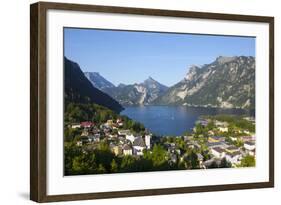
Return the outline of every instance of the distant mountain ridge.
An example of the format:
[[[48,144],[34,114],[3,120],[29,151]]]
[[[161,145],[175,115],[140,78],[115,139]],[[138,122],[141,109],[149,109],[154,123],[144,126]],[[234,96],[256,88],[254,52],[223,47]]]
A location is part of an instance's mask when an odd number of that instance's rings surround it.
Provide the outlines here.
[[[151,77],[150,77],[141,83],[137,83],[130,85],[120,84],[116,87],[106,88],[102,90],[111,96],[119,102],[120,104],[125,105],[148,105],[157,98],[163,94],[169,88],[164,85],[158,82]]]
[[[98,73],[92,72],[86,72],[85,75],[96,88],[109,95],[124,106],[133,105],[181,105],[201,107],[235,108],[251,109],[255,109],[255,58],[250,56],[233,56],[229,57],[223,56],[219,56],[212,63],[201,66],[192,65],[186,75],[181,81],[170,87],[163,85],[150,77],[143,82],[128,85],[120,83],[117,87],[110,82]]]
[[[72,103],[94,103],[108,108],[118,113],[123,110],[123,107],[115,100],[111,97],[105,93],[94,87],[90,81],[86,78],[84,74],[81,70],[78,64],[64,57],[64,94],[65,104]]]
[[[231,108],[236,108],[251,109],[255,107],[255,58],[250,56],[251,57],[242,56],[226,57],[220,56],[212,63],[201,66],[191,66],[187,74],[183,80],[171,87],[161,96],[154,100],[151,104],[160,105],[181,105],[210,107]]]
[[[102,90],[106,88],[112,88],[116,86],[110,82],[102,76],[97,72],[84,72],[84,73],[87,78],[93,85],[95,87],[101,90]]]

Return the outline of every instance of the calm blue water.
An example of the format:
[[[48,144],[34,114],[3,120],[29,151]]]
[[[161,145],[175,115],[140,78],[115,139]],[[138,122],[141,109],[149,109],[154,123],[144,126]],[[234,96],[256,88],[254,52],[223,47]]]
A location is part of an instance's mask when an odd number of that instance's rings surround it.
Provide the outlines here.
[[[133,106],[129,107],[125,107],[125,109],[120,113],[129,117],[132,119],[140,122],[153,133],[157,135],[182,135],[185,131],[189,131],[193,128],[195,123],[198,119],[199,116],[204,115],[229,114],[241,115],[244,114],[251,115],[247,111],[240,109],[231,109],[209,108],[201,108],[182,106]]]

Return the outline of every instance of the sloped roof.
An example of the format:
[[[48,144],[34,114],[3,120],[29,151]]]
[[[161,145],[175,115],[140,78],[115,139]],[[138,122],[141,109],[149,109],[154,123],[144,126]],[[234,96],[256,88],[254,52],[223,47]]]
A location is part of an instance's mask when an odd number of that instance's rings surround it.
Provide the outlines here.
[[[252,146],[255,145],[255,142],[253,141],[247,141],[243,143],[248,145]]]
[[[145,143],[142,137],[139,137],[135,138],[135,139],[133,143],[133,147],[134,146],[146,147]]]
[[[92,125],[95,124],[89,121],[84,121],[86,122],[81,122],[80,125],[84,127],[90,126],[94,126]]]
[[[241,153],[237,151],[237,152],[229,153],[225,154],[231,156],[229,157],[234,157],[238,155],[241,155]]]
[[[225,150],[219,147],[218,147],[211,148],[217,152],[221,153],[225,152],[223,151]]]

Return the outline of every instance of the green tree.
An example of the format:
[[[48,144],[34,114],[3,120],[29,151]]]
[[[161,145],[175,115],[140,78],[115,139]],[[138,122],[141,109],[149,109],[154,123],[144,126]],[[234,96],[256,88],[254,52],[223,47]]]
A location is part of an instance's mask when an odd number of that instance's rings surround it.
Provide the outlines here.
[[[73,161],[74,157],[82,155],[82,153],[81,148],[77,147],[74,143],[65,143],[64,148],[64,169],[65,175],[69,175],[74,174],[73,171]]]
[[[121,163],[120,169],[122,172],[135,171],[134,166],[135,162],[136,162],[135,158],[129,155],[127,155],[123,157]]]
[[[199,123],[198,122],[195,126],[195,133],[197,136],[203,134],[204,130],[204,127]]]
[[[240,166],[243,167],[254,167],[255,165],[255,157],[250,155],[246,155],[241,161]]]
[[[213,120],[211,120],[207,125],[207,129],[209,130],[213,130],[215,128],[215,124]]]
[[[118,172],[118,165],[114,159],[113,159],[111,163],[111,172],[113,173]]]
[[[97,173],[101,174],[106,173],[106,170],[102,164],[99,164],[97,171]]]
[[[186,157],[184,159],[185,163],[185,167],[188,169],[195,169],[199,168],[199,163],[197,155],[195,151],[193,150],[192,150],[188,152]]]
[[[72,142],[75,138],[76,136],[81,135],[81,130],[79,129],[74,129],[67,127],[65,127],[64,130],[64,138],[65,142]]]
[[[96,157],[97,164],[101,164],[109,173],[111,169],[111,163],[114,158],[115,160],[115,155],[111,151],[108,144],[105,142],[101,142],[98,147],[98,148],[94,150]]]
[[[152,153],[150,153],[147,158],[152,160],[153,167],[157,168],[158,167],[160,168],[161,166],[165,166],[165,165],[167,162],[166,158],[167,154],[166,150],[160,145],[157,145],[157,144],[153,146]]]
[[[243,147],[244,146],[244,142],[239,138],[234,142],[235,146],[239,147]]]
[[[91,174],[96,173],[96,159],[94,154],[92,153],[88,153],[86,154],[82,154],[74,157],[72,163],[72,169],[75,175],[76,174]]]

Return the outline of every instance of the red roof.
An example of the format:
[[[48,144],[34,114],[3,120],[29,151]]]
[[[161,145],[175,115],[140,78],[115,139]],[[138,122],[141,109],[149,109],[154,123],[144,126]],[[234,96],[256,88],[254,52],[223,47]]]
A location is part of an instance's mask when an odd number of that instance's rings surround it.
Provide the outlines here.
[[[94,125],[95,124],[89,121],[84,121],[86,122],[82,122],[80,123],[82,127],[90,127]]]

